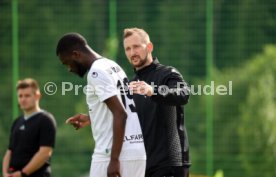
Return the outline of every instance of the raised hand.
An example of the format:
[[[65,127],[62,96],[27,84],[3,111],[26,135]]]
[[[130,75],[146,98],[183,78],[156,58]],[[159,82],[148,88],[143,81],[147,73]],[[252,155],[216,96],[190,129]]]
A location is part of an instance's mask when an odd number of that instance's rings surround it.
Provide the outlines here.
[[[153,90],[152,86],[147,84],[146,82],[142,81],[132,81],[134,82],[130,82],[129,87],[130,91],[131,91],[135,94],[139,94],[148,96],[152,96],[153,94]]]
[[[71,125],[77,130],[91,124],[89,116],[85,114],[77,114],[71,117],[66,120],[66,124],[70,124]]]

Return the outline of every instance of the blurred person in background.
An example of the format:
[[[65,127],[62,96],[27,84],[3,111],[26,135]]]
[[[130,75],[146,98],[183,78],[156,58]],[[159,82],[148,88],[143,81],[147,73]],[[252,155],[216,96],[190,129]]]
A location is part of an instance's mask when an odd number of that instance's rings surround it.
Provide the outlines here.
[[[50,159],[52,155],[55,143],[56,131],[56,122],[53,116],[49,113],[45,111],[40,108],[39,103],[41,96],[39,86],[37,82],[34,79],[28,78],[23,80],[19,80],[17,84],[17,91],[18,101],[19,105],[23,112],[23,115],[19,116],[14,122],[11,129],[10,136],[9,146],[4,156],[2,165],[2,169],[3,177],[50,177],[51,175]]]
[[[142,29],[136,28],[129,28],[124,30],[123,43],[126,56],[130,63],[134,68],[135,75],[129,86],[134,95],[133,96],[142,129],[147,157],[146,172],[146,177],[189,177],[189,166],[191,165],[189,157],[189,150],[188,139],[184,122],[184,112],[183,105],[187,104],[188,102],[190,90],[180,73],[173,67],[160,64],[157,58],[152,58],[153,45],[147,32]]]

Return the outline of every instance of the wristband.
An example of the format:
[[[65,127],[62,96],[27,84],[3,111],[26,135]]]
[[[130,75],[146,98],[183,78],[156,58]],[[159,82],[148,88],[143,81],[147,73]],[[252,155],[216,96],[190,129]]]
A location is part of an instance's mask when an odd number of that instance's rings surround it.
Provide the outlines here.
[[[21,177],[28,177],[28,175],[22,171],[20,171]]]

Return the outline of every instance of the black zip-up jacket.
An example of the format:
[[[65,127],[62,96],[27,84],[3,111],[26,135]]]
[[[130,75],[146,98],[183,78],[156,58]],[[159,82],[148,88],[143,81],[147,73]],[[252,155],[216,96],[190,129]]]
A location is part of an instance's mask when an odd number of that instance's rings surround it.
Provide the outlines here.
[[[151,64],[140,70],[136,71],[133,81],[144,81],[154,87],[154,95],[150,97],[147,97],[143,95],[134,94],[133,97],[136,105],[136,109],[138,114],[142,129],[147,157],[146,173],[170,166],[190,166],[189,155],[189,150],[188,139],[184,122],[184,112],[183,105],[187,104],[189,97],[189,93],[190,91],[186,83],[179,72],[174,68],[169,66],[165,66],[159,63],[156,57]]]

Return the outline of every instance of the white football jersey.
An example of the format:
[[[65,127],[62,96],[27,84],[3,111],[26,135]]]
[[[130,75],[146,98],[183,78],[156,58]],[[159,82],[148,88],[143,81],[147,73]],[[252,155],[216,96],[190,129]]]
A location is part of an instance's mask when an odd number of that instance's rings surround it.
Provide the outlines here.
[[[87,91],[86,96],[91,122],[92,132],[95,143],[95,147],[93,157],[93,162],[110,160],[113,135],[113,117],[112,113],[107,106],[104,101],[109,98],[116,95],[124,106],[128,116],[126,120],[125,136],[120,156],[120,160],[139,160],[137,159],[145,160],[146,156],[143,138],[138,116],[135,109],[135,105],[131,95],[129,94],[127,85],[128,81],[126,74],[118,64],[111,60],[104,58],[94,61],[87,76]]]

